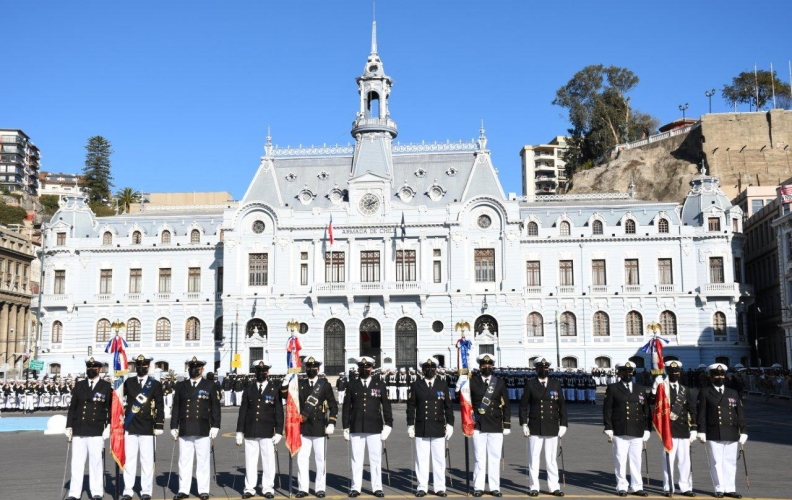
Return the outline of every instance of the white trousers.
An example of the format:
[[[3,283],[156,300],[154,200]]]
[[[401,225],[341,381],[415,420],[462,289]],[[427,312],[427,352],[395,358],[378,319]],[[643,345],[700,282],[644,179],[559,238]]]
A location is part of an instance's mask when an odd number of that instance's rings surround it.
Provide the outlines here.
[[[313,449],[316,473],[315,486],[315,491],[325,491],[326,485],[325,450],[325,437],[321,437],[301,436],[301,447],[298,453],[297,459],[298,467],[298,487],[299,491],[308,492],[310,485],[310,458],[311,452]]]
[[[400,386],[402,387],[398,387],[399,400],[403,401],[407,401],[407,397],[408,387],[404,386]]]
[[[193,461],[196,459],[196,473],[195,475],[199,494],[209,493],[210,489],[210,437],[188,436],[190,437],[179,437],[179,459],[178,463],[179,469],[179,493],[189,494],[192,480]]]
[[[104,491],[103,484],[103,471],[102,452],[104,448],[104,441],[101,436],[85,437],[74,436],[72,442],[71,479],[68,497],[80,498],[83,487],[85,462],[87,457],[89,466],[89,487],[91,496],[102,496]]]
[[[164,395],[164,405],[168,408],[172,408],[173,400],[173,393],[169,393],[171,394]]]
[[[25,395],[24,406],[24,410],[26,411],[30,411],[32,412],[35,408],[35,403],[36,397],[33,395]]]
[[[387,388],[388,394],[388,398],[393,401],[397,400],[397,387],[395,386],[391,386]]]
[[[154,436],[137,435],[125,433],[125,450],[126,460],[123,474],[124,482],[124,486],[123,495],[135,496],[133,490],[136,478],[138,454],[140,458],[141,480],[141,495],[151,495],[153,486],[154,460]]]
[[[613,436],[613,442],[614,464],[618,491],[624,491],[635,492],[643,490],[643,486],[641,472],[641,455],[643,447],[643,440],[639,437],[625,437]],[[628,464],[629,466],[630,481],[629,484],[627,480]]]
[[[689,439],[683,438],[673,438],[673,446],[669,458],[672,470],[676,459],[678,461],[676,473],[673,474],[673,477],[679,485],[679,491],[684,492],[692,491],[692,479],[690,459],[690,443]],[[662,460],[664,475],[664,483],[663,487],[665,492],[674,492],[675,489],[669,478],[669,473],[666,460],[666,454],[664,449],[662,452]]]
[[[557,462],[558,436],[550,437],[531,435],[528,440],[528,449],[530,458],[529,465],[529,489],[539,491],[539,475],[541,455],[543,448],[547,474],[547,482],[550,493],[560,489],[559,482],[559,476]]]
[[[737,463],[737,458],[739,449],[738,442],[716,441],[712,441],[708,440],[706,444],[709,450],[709,460],[710,472],[714,487],[716,492],[725,493],[731,493],[736,491],[735,482]]]
[[[343,391],[338,391],[338,401],[337,401],[339,406],[342,406],[344,399],[346,390]]]
[[[474,469],[473,474],[474,490],[484,491],[485,481],[486,476],[490,491],[500,490],[500,463],[503,441],[503,433],[485,433],[475,430],[473,435]]]
[[[223,391],[223,406],[228,407],[232,405],[231,391],[229,390],[227,391]]]
[[[233,394],[235,394],[235,400],[234,405],[236,406],[240,406],[241,404],[243,393],[245,391],[237,391]]]
[[[417,490],[428,492],[428,484],[430,468],[430,461],[432,470],[433,488],[434,492],[438,492],[445,491],[445,437],[431,438],[426,438],[416,437],[414,440],[415,451],[414,464],[417,481]]]
[[[274,493],[274,482],[276,471],[276,466],[274,450],[274,446],[271,438],[266,439],[245,439],[245,467],[246,471],[244,492],[254,494],[257,483],[258,475],[258,457],[261,456],[262,466],[262,493]]]
[[[368,446],[368,456],[369,460],[372,491],[382,490],[382,474],[381,469],[382,447],[381,434],[374,434],[354,433],[350,435],[352,479],[351,486],[351,490],[361,492],[363,476],[363,468],[365,456],[365,450]]]

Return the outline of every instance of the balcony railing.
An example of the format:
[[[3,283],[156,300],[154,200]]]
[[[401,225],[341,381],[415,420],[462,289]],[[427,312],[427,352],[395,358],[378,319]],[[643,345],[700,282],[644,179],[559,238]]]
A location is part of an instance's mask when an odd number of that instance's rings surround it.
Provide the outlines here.
[[[658,284],[654,287],[656,288],[656,293],[670,293],[677,292],[677,286],[674,284]]]
[[[575,286],[558,286],[557,289],[557,293],[560,295],[568,295],[575,294],[576,290],[575,291]]]
[[[128,301],[132,302],[136,302],[142,300],[142,293],[137,292],[135,293],[127,293],[124,298]]]
[[[95,294],[95,300],[99,302],[106,302],[111,301],[112,297],[112,294],[106,293],[104,294]]]
[[[542,287],[540,286],[526,286],[528,287],[524,287],[524,291],[523,293],[527,295],[538,295],[542,294]]]
[[[362,282],[324,283],[315,285],[314,289],[314,293],[335,295],[336,294],[364,292],[369,293],[408,294],[414,294],[428,291],[428,284],[422,282],[412,281],[407,282]]]
[[[739,295],[749,296],[753,295],[753,286],[739,283],[709,283],[698,287],[697,291],[699,294],[711,296],[741,296]]]
[[[590,286],[590,292],[592,295],[595,294],[607,294],[609,290],[607,285],[594,285]]]
[[[157,300],[170,300],[171,296],[171,294],[169,293],[156,293],[155,296]]]
[[[187,300],[196,300],[200,299],[200,292],[186,292],[185,295]]]

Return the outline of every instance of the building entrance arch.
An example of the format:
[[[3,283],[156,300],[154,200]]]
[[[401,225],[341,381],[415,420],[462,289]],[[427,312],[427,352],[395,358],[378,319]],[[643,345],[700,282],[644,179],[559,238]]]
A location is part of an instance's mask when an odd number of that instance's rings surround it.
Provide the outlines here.
[[[414,320],[407,317],[403,317],[396,322],[395,329],[396,363],[396,368],[408,368],[410,367],[417,368],[417,326]]]
[[[331,318],[324,324],[324,372],[329,375],[334,375],[345,371],[345,324],[339,319],[335,318]]]
[[[367,356],[374,359],[376,368],[381,366],[381,327],[379,322],[372,318],[366,318],[360,323],[359,330],[360,352],[360,356]]]

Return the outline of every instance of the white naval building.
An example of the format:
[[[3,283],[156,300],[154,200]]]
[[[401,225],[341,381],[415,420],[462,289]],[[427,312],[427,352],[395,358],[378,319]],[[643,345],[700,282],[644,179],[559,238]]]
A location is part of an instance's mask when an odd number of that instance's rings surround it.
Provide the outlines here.
[[[175,207],[111,217],[94,217],[81,197],[67,197],[47,228],[40,360],[60,365],[62,373],[82,371],[87,349],[99,354],[113,333],[112,322],[123,320],[130,353],[151,355],[159,367],[183,372],[185,359],[194,355],[214,362],[214,369],[225,374],[238,354],[242,373],[256,359],[269,359],[275,372],[286,372],[287,322],[298,321],[303,354],[320,355],[326,372],[334,375],[362,354],[397,367],[417,366],[418,360],[434,355],[446,367],[457,368],[457,324],[470,324],[474,353],[493,352],[500,366],[525,366],[538,355],[577,368],[607,367],[635,356],[639,364],[649,358],[638,350],[648,341],[647,324],[659,323],[670,342],[666,351],[690,366],[716,361],[747,364],[749,350],[739,317],[751,293],[735,281],[735,266],[742,266],[742,212],[719,190],[717,179],[703,175],[694,181],[683,204],[637,201],[630,195],[546,196],[535,202],[505,197],[482,130],[478,141],[440,144],[400,145],[393,142],[398,130],[388,108],[392,82],[378,56],[374,31],[371,50],[359,82],[358,112],[351,128],[355,146],[299,149],[274,147],[268,136],[265,153],[242,200],[220,206]],[[333,244],[327,231],[332,218]]]

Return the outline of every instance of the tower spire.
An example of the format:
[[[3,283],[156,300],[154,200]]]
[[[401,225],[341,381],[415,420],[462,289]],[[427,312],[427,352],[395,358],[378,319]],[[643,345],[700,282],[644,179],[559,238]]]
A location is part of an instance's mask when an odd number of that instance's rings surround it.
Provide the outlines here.
[[[377,49],[376,26],[376,5],[373,1],[372,6],[372,31],[371,50],[371,54],[373,55],[377,54]]]

